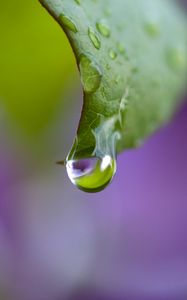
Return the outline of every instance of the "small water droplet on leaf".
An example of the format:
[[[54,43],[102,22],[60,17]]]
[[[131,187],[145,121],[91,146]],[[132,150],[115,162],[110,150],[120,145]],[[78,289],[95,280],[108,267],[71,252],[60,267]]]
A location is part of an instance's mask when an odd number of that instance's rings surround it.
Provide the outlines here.
[[[152,37],[156,37],[159,36],[160,32],[160,30],[158,24],[154,22],[146,22],[144,25],[145,32],[146,32],[148,36]]]
[[[88,29],[88,35],[92,43],[96,49],[100,49],[101,45],[100,39],[96,32],[90,27]]]
[[[117,48],[119,52],[119,53],[124,54],[126,52],[125,49],[125,48],[123,44],[119,42],[118,44],[117,42]]]
[[[114,50],[110,49],[109,52],[109,56],[113,61],[117,56],[117,54]]]
[[[79,5],[81,5],[81,0],[73,0]]]
[[[77,26],[76,25],[72,19],[67,16],[63,14],[62,13],[59,17],[60,23],[62,23],[62,26],[63,24],[66,28],[75,33],[78,32]]]
[[[101,82],[102,74],[102,73],[99,67],[95,61],[86,55],[82,54],[80,57],[79,67],[81,76],[81,80],[83,85],[84,91],[88,93],[92,93],[96,91],[99,87]]]
[[[100,22],[99,20],[96,24],[96,26],[98,30],[100,33],[101,34],[105,37],[109,37],[111,33],[111,31],[105,20],[101,20]]]

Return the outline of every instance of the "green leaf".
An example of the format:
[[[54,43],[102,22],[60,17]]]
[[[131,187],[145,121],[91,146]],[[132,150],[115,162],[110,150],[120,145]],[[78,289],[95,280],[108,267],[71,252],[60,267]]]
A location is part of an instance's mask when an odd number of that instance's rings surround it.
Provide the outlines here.
[[[84,101],[83,108],[75,142],[69,158],[78,159],[93,156],[101,157],[114,151],[116,140],[118,152],[130,147],[135,147],[141,143],[143,139],[151,134],[170,118],[179,102],[178,97],[185,85],[187,65],[187,26],[186,17],[174,1],[170,0],[67,0],[40,0],[53,17],[58,21],[67,35],[73,49],[81,75],[84,92]]]

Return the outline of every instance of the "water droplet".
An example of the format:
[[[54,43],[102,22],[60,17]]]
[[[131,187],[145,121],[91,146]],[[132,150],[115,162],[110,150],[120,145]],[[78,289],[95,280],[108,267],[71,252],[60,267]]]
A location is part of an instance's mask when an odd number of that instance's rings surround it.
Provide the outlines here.
[[[100,158],[93,157],[85,159],[75,160],[71,160],[67,161],[66,166],[67,172],[70,179],[72,183],[78,187],[80,189],[87,192],[96,192],[100,191],[106,187],[111,181],[116,171],[116,160],[111,157],[112,156],[106,155],[104,157]]]
[[[97,28],[100,33],[105,37],[109,37],[111,33],[110,29],[105,20],[102,20],[98,22],[97,21],[96,26]]]
[[[93,135],[95,139],[95,143],[90,147],[90,145],[86,145],[80,148],[78,137],[76,138],[72,148],[66,160],[66,167],[68,175],[73,184],[77,186],[80,189],[87,192],[96,192],[100,191],[106,187],[111,181],[116,171],[116,144],[120,137],[117,125],[118,121],[118,115],[106,119],[101,115],[99,115],[100,120],[99,124],[95,129],[91,129]]]
[[[96,49],[100,49],[101,45],[100,39],[96,32],[90,27],[88,29],[88,34],[90,39],[92,43]]]
[[[81,54],[83,55],[80,56],[79,69],[80,67],[81,80],[83,85],[84,91],[88,93],[92,93],[96,91],[99,87],[101,82],[102,74],[102,73],[99,67],[95,61],[86,55]]]
[[[109,54],[110,58],[114,60],[117,56],[117,54],[114,50],[110,49],[109,52]]]
[[[119,42],[117,45],[117,48],[120,53],[123,54],[126,52],[125,49],[124,45],[123,44]]]
[[[63,25],[71,31],[75,33],[78,31],[78,30],[75,23],[74,23],[72,19],[67,16],[63,14],[62,13],[59,17],[59,19],[62,24]]]
[[[160,33],[159,27],[157,23],[151,22],[147,22],[144,24],[144,28],[147,34],[151,37],[157,37]]]
[[[79,5],[81,5],[81,0],[73,0]]]
[[[186,66],[187,62],[186,55],[185,56],[185,52],[182,48],[178,48],[172,47],[174,48],[170,48],[167,52],[167,59],[170,67],[173,69],[177,70],[182,69]]]

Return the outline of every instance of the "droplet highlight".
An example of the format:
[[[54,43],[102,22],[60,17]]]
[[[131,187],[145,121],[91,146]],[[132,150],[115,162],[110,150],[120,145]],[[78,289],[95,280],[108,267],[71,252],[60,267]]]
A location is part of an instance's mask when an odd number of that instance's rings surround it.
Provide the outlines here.
[[[59,17],[59,19],[62,24],[63,25],[69,30],[75,33],[78,32],[77,26],[76,25],[72,19],[67,16],[63,14],[62,13]]]
[[[86,93],[92,93],[96,91],[99,87],[101,82],[102,77],[102,73],[97,63],[92,59],[89,56],[81,54],[83,55],[80,56],[79,67],[81,76],[81,80],[83,85],[83,88]]]
[[[92,43],[96,49],[100,49],[101,45],[101,42],[99,37],[96,32],[95,32],[93,28],[89,27],[88,30],[88,35]]]
[[[110,183],[116,171],[116,160],[110,156],[109,155],[105,155],[105,156],[101,158],[93,157],[85,159],[77,160],[71,160],[67,161],[66,166],[67,171],[69,178],[74,185],[83,191],[92,193],[101,191],[102,190]]]
[[[96,23],[97,30],[98,28],[99,33],[105,37],[109,37],[111,33],[111,31],[105,20],[101,20]]]

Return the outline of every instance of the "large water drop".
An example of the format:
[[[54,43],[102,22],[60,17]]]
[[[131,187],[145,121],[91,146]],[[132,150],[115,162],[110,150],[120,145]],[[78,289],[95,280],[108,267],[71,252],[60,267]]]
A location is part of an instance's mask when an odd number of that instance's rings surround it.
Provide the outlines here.
[[[93,192],[98,192],[104,189],[111,181],[116,171],[116,160],[109,155],[105,155],[105,156],[101,158],[93,157],[85,159],[75,160],[67,160],[66,167],[68,175],[72,183],[80,189],[86,192],[95,193]]]
[[[72,183],[80,189],[84,191],[92,193],[101,191],[109,184],[115,175],[117,166],[116,161],[116,150],[117,142],[120,138],[120,134],[117,127],[116,127],[119,121],[119,116],[114,116],[106,120],[104,117],[100,117],[100,122],[99,126],[92,130],[92,132],[95,138],[95,146],[90,147],[86,149],[87,144],[83,149],[80,150],[79,145],[78,138],[76,138],[72,148],[66,160],[66,167],[68,175]]]

